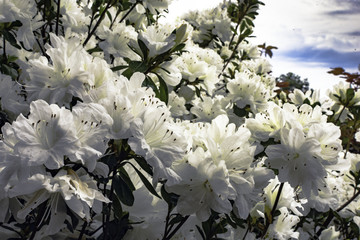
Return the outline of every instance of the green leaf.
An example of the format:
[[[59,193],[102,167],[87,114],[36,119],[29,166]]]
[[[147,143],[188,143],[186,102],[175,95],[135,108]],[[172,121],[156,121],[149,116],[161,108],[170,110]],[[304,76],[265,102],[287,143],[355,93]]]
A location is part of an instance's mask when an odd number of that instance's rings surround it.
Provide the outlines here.
[[[102,157],[99,161],[104,163],[105,164],[110,168],[108,169],[113,169],[117,164],[117,159],[115,154],[113,153],[111,154],[109,154]]]
[[[171,226],[175,224],[180,223],[184,218],[182,215],[178,214],[176,214],[175,217],[174,217],[170,220],[169,225]]]
[[[142,40],[138,39],[138,44],[141,50],[143,57],[143,58],[145,61],[148,57],[149,50],[146,45]]]
[[[203,240],[207,240],[206,239],[205,235],[201,228],[197,225],[196,226],[196,227],[200,234]]]
[[[246,106],[245,108],[240,108],[235,105],[234,104],[233,110],[234,114],[235,114],[239,117],[246,117],[248,113],[246,110]]]
[[[113,21],[111,13],[108,11],[106,13],[111,23]]]
[[[131,180],[125,169],[122,167],[121,166],[118,170],[119,175],[129,187],[132,191],[135,191],[136,189]]]
[[[13,46],[18,49],[22,49],[21,48],[17,43],[17,41],[15,37],[8,31],[3,31],[2,33],[5,39],[6,40]]]
[[[96,52],[102,52],[103,50],[99,47],[97,46],[93,48],[86,51],[90,54]]]
[[[146,76],[146,77],[142,85],[142,86],[147,87],[151,87],[154,91],[156,96],[160,96],[158,95],[160,94],[158,89],[157,88],[157,87],[150,77],[148,76]]]
[[[183,48],[187,45],[184,43],[182,43],[178,45],[173,48],[172,52],[181,51],[183,49],[185,49]]]
[[[310,101],[307,97],[303,102],[303,104],[306,104],[311,105],[310,102]]]
[[[112,67],[111,69],[113,72],[121,70],[130,67],[126,65],[120,65],[118,66]]]
[[[134,158],[137,163],[138,163],[140,167],[150,175],[153,176],[153,172],[151,167],[146,161],[143,157],[139,156],[135,156]]]
[[[116,194],[120,201],[126,205],[131,206],[132,206],[134,202],[134,197],[131,189],[126,183],[119,175],[115,175],[113,178],[113,186]]]
[[[201,98],[200,91],[200,89],[196,87],[195,88],[195,92],[197,97]]]
[[[133,164],[129,162],[129,163],[134,169],[144,184],[147,189],[155,196],[161,199],[161,198],[156,191],[152,185],[148,180]]]
[[[113,210],[115,217],[118,217],[116,218],[121,219],[122,215],[123,216],[122,212],[123,213],[122,207],[119,199],[116,195],[114,197],[113,195],[112,204]]]
[[[179,196],[173,193],[168,193],[165,189],[164,184],[161,188],[161,195],[163,199],[167,202],[169,206],[175,206],[177,203]]]
[[[129,79],[130,79],[134,72],[133,71],[131,68],[126,69],[123,73],[122,71],[122,75]]]
[[[157,96],[159,99],[166,103],[167,106],[168,103],[168,89],[167,85],[163,79],[164,78],[162,78],[157,74],[160,84],[159,89],[159,96]]]
[[[139,61],[133,61],[129,63],[129,67],[134,71],[132,72],[145,72],[148,68],[148,67],[145,62]]]
[[[352,88],[350,88],[346,90],[346,100],[348,104],[354,97],[355,95],[355,90]]]

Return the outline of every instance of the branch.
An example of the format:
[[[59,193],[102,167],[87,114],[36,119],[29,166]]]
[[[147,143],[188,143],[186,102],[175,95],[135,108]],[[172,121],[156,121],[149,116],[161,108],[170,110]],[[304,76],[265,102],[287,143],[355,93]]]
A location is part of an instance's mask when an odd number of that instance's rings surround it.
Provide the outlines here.
[[[270,225],[273,221],[273,217],[277,207],[278,203],[279,202],[283,187],[284,187],[284,183],[283,181],[280,185],[273,207],[270,213],[270,218],[272,219],[266,219],[267,221],[266,220],[266,224],[263,234],[262,238],[263,237],[264,237]]]
[[[104,18],[107,11],[111,6],[111,2],[113,1],[108,1],[107,5],[106,6],[95,25],[91,32],[89,33],[86,39],[83,44],[83,46],[84,48],[92,36],[95,32],[98,27]]]
[[[59,21],[60,13],[60,4],[61,0],[58,0],[57,7],[57,14],[56,21],[56,25],[55,32],[57,36],[58,34]]]
[[[325,230],[331,221],[333,219],[334,215],[333,211],[331,211],[328,216],[326,220],[322,226],[318,231],[316,234],[316,235],[318,238],[321,234],[323,230]],[[357,192],[357,193],[352,196],[354,197],[352,197],[336,210],[335,212],[338,212],[342,210],[349,204],[354,200],[360,195],[360,191]]]

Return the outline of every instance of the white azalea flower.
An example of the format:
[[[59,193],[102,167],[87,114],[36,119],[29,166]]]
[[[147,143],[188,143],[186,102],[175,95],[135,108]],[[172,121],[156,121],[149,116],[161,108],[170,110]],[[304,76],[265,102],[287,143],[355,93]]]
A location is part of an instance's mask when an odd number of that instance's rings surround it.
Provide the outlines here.
[[[326,177],[324,186],[320,186],[317,194],[311,194],[310,196],[306,196],[300,193],[299,196],[300,198],[304,197],[307,199],[307,203],[303,204],[304,209],[300,211],[305,215],[309,213],[311,209],[315,209],[319,212],[325,212],[331,209],[336,209],[340,206],[341,202],[340,196],[343,196],[347,195],[348,188],[345,187],[346,183],[343,178],[340,177],[338,173],[333,172],[329,172]]]
[[[286,120],[290,123],[292,127],[296,127],[294,126],[300,127],[300,126],[304,128],[304,132],[307,132],[309,127],[313,124],[316,123],[326,123],[327,121],[327,116],[322,114],[321,106],[317,106],[313,108],[310,105],[306,104],[301,105],[299,109],[293,104],[288,103],[284,103],[283,109],[285,112]]]
[[[256,59],[261,57],[261,52],[258,46],[245,41],[242,41],[239,45],[237,50],[239,51],[241,57],[246,55],[246,56],[251,59]]]
[[[357,142],[360,142],[360,127],[355,134],[355,138]]]
[[[169,101],[168,103],[170,110],[171,113],[174,118],[179,117],[179,118],[184,117],[184,116],[189,114],[189,112],[186,108],[185,106],[186,100],[182,97],[178,95],[173,91],[169,94]]]
[[[85,32],[88,30],[86,26],[89,25],[90,21],[90,17],[86,16],[84,6],[78,5],[79,1],[73,0],[62,0],[60,3],[60,11],[62,23],[65,28],[70,28],[74,31],[79,32]]]
[[[309,90],[304,94],[301,90],[297,89],[293,89],[295,90],[287,96],[290,98],[291,102],[298,106],[302,105],[306,99],[309,101],[310,105],[312,105],[317,102],[320,102],[320,90],[317,90],[313,91]]]
[[[264,167],[255,166],[257,167],[252,167],[247,170],[242,172],[240,171],[234,171],[230,173],[230,179],[231,185],[235,188],[237,196],[234,202],[234,211],[237,216],[243,219],[247,219],[249,215],[251,210],[257,203],[261,201],[261,195],[262,197],[264,187],[268,184],[269,180],[275,176],[272,171]]]
[[[124,22],[116,25],[111,31],[109,28],[104,26],[104,30],[99,32],[99,37],[106,40],[99,43],[100,48],[102,48],[106,54],[112,55],[115,57],[120,57],[124,58],[125,57],[134,60],[140,60],[140,58],[137,54],[132,51],[128,45],[131,40],[136,41],[138,35],[133,27],[126,25]]]
[[[65,226],[64,221],[66,217],[66,205],[76,214],[87,221],[91,220],[90,207],[97,213],[100,213],[102,209],[102,202],[108,203],[110,201],[97,190],[96,183],[86,175],[79,177],[73,170],[69,169],[66,171],[61,169],[54,178],[47,175],[37,174],[34,175],[24,182],[20,182],[9,190],[9,196],[27,199],[23,208],[16,214],[20,218],[25,219],[31,211],[47,200],[46,210],[42,221],[45,221],[50,218],[49,224],[45,230],[47,235],[51,235],[56,233]]]
[[[51,104],[55,103],[61,106],[62,105],[69,106],[73,96],[78,97],[82,99],[85,94],[85,90],[83,85],[91,75],[84,71],[84,65],[83,61],[87,59],[87,54],[81,47],[79,42],[73,41],[67,41],[62,37],[58,37],[50,32],[51,43],[52,43],[53,47],[48,47],[46,53],[50,56],[51,64],[44,56],[37,59],[30,60],[29,63],[32,66],[27,70],[31,80],[26,82],[25,87],[28,94],[28,100],[44,99]]]
[[[359,90],[355,91],[355,94],[354,97],[350,100],[351,99],[347,99],[347,93],[346,95],[347,90],[351,88],[350,85],[350,83],[341,81],[336,85],[333,86],[333,90],[331,91],[330,89],[328,92],[328,96],[338,105],[342,105],[342,103],[344,103],[348,100],[349,100],[348,107],[353,106],[359,106],[360,104],[360,92]]]
[[[145,30],[139,32],[138,38],[143,41],[146,46],[149,50],[148,57],[152,58],[163,53],[164,53],[169,50],[174,46],[175,46],[175,38],[176,38],[175,34],[172,34],[173,29],[171,25],[154,25],[156,26],[150,25],[152,26],[148,26]],[[133,40],[132,43],[133,47],[137,47],[137,42],[136,44]]]
[[[230,93],[228,97],[240,108],[244,108],[246,105],[250,105],[251,109],[255,114],[267,108],[267,103],[271,96],[270,91],[261,81],[259,76],[251,73],[247,71],[244,72],[236,72],[235,79],[229,81],[226,86]]]
[[[305,138],[303,131],[299,128],[292,128],[291,130],[283,129],[281,135],[281,144],[271,145],[266,148],[265,152],[268,158],[265,162],[271,168],[276,168],[279,172],[278,177],[281,182],[288,182],[294,188],[300,186],[305,195],[309,196],[312,191],[316,195],[320,186],[325,184],[324,178],[327,174],[320,158],[318,157],[321,151],[321,145],[315,138]]]
[[[279,208],[280,214],[270,226],[266,235],[267,238],[272,239],[287,240],[291,238],[295,238],[296,240],[299,236],[299,233],[294,231],[293,227],[300,221],[300,218],[294,215],[291,215],[288,211],[286,207]]]
[[[320,124],[315,124],[311,125],[308,132],[307,137],[317,139],[321,145],[321,151],[319,155],[320,158],[324,159],[323,163],[326,167],[326,165],[335,164],[338,160],[338,155],[342,150],[342,146],[340,138],[341,134],[340,128],[332,123],[324,123]]]
[[[335,226],[330,226],[330,227],[324,230],[319,237],[319,240],[336,240],[340,238],[340,232],[335,230]]]
[[[179,84],[182,78],[182,75],[175,57],[174,56],[174,60],[170,61],[166,61],[162,63],[159,67],[154,70],[160,77],[162,77],[165,82],[170,86],[175,86]]]
[[[254,59],[247,61],[244,62],[245,66],[258,75],[264,75],[272,71],[272,66],[267,59],[263,58],[257,58],[255,59]]]
[[[252,137],[259,141],[267,141],[271,136],[277,140],[281,139],[280,138],[280,130],[286,126],[286,120],[285,113],[279,106],[272,102],[270,102],[267,109],[264,111],[256,114],[254,118],[246,118],[245,123],[246,127],[251,131]]]
[[[202,121],[209,122],[216,117],[223,114],[226,114],[226,111],[224,109],[227,104],[227,101],[221,96],[217,95],[213,98],[205,96],[201,98],[195,98],[192,102],[193,106],[190,110],[191,113],[197,116],[196,120],[198,121]]]
[[[301,210],[303,209],[302,204],[304,204],[308,201],[305,199],[297,199],[296,193],[294,189],[290,185],[290,184],[286,182],[283,187],[278,204],[278,208],[285,207],[289,209],[295,214],[298,216],[302,216]],[[277,177],[274,177],[268,185],[264,190],[264,191],[266,199],[265,205],[266,204],[268,209],[272,209],[274,205],[276,197],[278,193],[280,183]]]
[[[0,73],[0,103],[1,109],[6,111],[7,113],[11,114],[11,118],[15,118],[17,116],[21,113],[25,114],[28,110],[28,105],[25,101],[24,97],[21,94],[21,85],[17,82],[12,80],[10,76],[4,75]]]
[[[28,166],[36,166],[44,164],[48,169],[57,169],[64,165],[63,161],[65,155],[69,156],[77,151],[79,146],[75,131],[72,112],[64,108],[59,108],[56,104],[48,105],[44,100],[38,100],[30,103],[30,114],[28,118],[25,118],[22,114],[13,122],[12,127],[14,129],[15,135],[18,141],[14,147],[15,151],[19,153],[21,157],[27,159]]]
[[[146,8],[150,10],[149,11],[153,14],[157,14],[162,11],[168,8],[169,4],[173,1],[171,0],[144,0],[140,3]],[[130,2],[135,3],[136,0],[130,0]]]
[[[228,173],[224,160],[215,165],[208,153],[201,148],[197,148],[189,157],[186,163],[179,164],[174,168],[176,172],[181,178],[181,182],[177,184],[167,184],[166,186],[168,191],[173,192],[180,195],[177,206],[178,212],[183,215],[188,215],[196,213],[197,218],[201,221],[206,221],[209,217],[211,213],[211,209],[219,213],[228,213],[233,209],[229,200],[234,200],[236,194],[234,188],[230,185]]]
[[[109,135],[109,128],[113,123],[113,119],[107,114],[105,109],[99,104],[93,103],[87,104],[79,103],[72,109],[72,113],[74,117],[74,123],[76,130],[76,135],[79,141],[80,145],[74,155],[70,155],[69,158],[73,161],[80,160],[88,169],[91,173],[95,168],[97,163],[96,161],[105,151],[107,147],[107,138]]]
[[[179,160],[183,158],[188,144],[181,133],[181,129],[179,128],[171,122],[170,112],[165,108],[159,108],[148,108],[137,118],[132,122],[130,130],[132,135],[129,139],[128,142],[134,152],[144,157],[153,168],[154,172],[153,181],[155,184],[160,179],[168,179],[169,182],[178,181],[179,177],[170,167],[175,160]]]

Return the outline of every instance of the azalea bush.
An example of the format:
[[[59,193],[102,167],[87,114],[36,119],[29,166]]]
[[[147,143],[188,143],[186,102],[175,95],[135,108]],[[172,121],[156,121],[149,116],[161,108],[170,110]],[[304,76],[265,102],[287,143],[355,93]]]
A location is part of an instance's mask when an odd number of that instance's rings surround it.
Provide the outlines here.
[[[7,239],[296,239],[358,239],[360,222],[360,148],[360,92],[350,83],[340,82],[321,99],[318,90],[281,92],[271,72],[271,66],[259,46],[252,44],[253,23],[262,2],[255,0],[227,1],[210,10],[190,12],[174,22],[168,22],[164,16],[171,0],[0,0],[0,71],[1,127],[0,154],[0,239]]]

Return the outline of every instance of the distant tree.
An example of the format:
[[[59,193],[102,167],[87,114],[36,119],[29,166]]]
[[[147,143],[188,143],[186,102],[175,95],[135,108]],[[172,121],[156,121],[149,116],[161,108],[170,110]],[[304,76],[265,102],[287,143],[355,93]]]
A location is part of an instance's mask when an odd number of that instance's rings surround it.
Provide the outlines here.
[[[288,74],[281,74],[277,79],[276,77],[277,86],[281,88],[282,91],[289,92],[293,92],[295,88],[305,92],[309,90],[309,83],[307,78],[306,78],[302,80],[300,76],[295,74],[291,72],[286,73]]]

